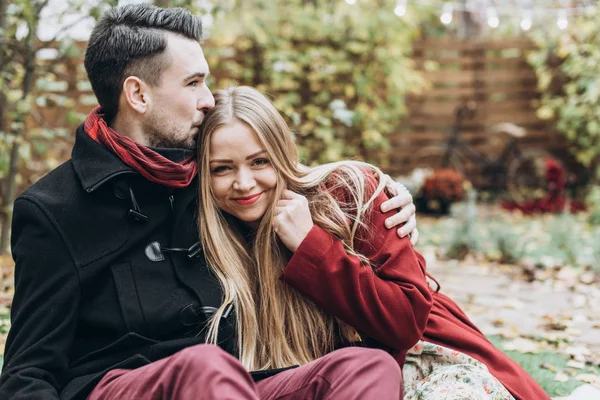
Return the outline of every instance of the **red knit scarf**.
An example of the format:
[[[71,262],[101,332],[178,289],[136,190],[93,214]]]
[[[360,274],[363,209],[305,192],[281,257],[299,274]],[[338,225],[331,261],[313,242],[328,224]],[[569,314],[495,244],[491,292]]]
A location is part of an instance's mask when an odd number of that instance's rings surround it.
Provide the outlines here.
[[[84,130],[95,141],[104,145],[115,153],[123,162],[136,170],[148,180],[172,188],[182,188],[189,185],[197,173],[197,163],[194,156],[189,157],[179,162],[174,162],[145,146],[138,144],[128,137],[119,134],[107,125],[103,118],[100,107],[96,107],[87,117],[84,124]]]

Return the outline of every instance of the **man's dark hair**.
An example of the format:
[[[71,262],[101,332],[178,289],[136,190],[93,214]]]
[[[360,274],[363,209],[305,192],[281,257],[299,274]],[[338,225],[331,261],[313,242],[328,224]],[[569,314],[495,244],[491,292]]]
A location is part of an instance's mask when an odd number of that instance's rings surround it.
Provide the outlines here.
[[[84,64],[94,92],[103,110],[106,121],[110,121],[117,115],[119,98],[123,83],[128,76],[136,76],[153,86],[159,85],[164,71],[169,65],[170,61],[165,51],[167,44],[166,32],[172,32],[197,41],[202,39],[202,21],[183,8],[160,8],[147,4],[138,4],[114,8],[106,12],[94,27],[86,50]]]

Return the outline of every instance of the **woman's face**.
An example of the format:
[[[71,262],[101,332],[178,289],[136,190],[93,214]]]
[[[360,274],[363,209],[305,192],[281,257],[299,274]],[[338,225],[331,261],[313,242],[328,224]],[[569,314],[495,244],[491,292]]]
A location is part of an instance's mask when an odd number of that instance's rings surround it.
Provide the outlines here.
[[[233,124],[221,127],[213,133],[210,141],[209,158],[210,166],[211,186],[216,204],[222,210],[247,223],[254,223],[260,220],[274,200],[277,178],[276,172],[272,165],[267,153],[260,143],[257,136],[249,126],[243,123],[237,122]]]

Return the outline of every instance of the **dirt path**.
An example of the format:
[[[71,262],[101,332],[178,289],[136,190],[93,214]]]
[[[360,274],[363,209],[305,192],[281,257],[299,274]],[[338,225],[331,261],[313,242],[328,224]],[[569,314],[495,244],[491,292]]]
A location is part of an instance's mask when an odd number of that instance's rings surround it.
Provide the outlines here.
[[[526,282],[520,268],[513,266],[483,265],[472,262],[438,261],[432,251],[420,249],[426,257],[429,270],[440,282],[443,291],[457,302],[480,329],[487,335],[499,335],[509,338],[538,338],[545,342],[561,342],[559,346],[553,350],[578,358],[582,356],[600,365],[600,287],[597,283],[587,284],[581,283],[580,271],[564,269],[542,281]],[[516,344],[518,351],[523,351],[533,344],[522,340]]]

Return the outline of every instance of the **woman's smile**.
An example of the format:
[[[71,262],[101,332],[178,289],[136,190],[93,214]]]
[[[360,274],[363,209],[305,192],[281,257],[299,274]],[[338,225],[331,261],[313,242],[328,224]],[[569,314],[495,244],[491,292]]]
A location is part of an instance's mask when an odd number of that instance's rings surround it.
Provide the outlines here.
[[[237,203],[244,206],[249,205],[251,205],[257,202],[260,198],[262,194],[262,192],[257,194],[249,196],[243,197],[234,198],[233,200]]]

